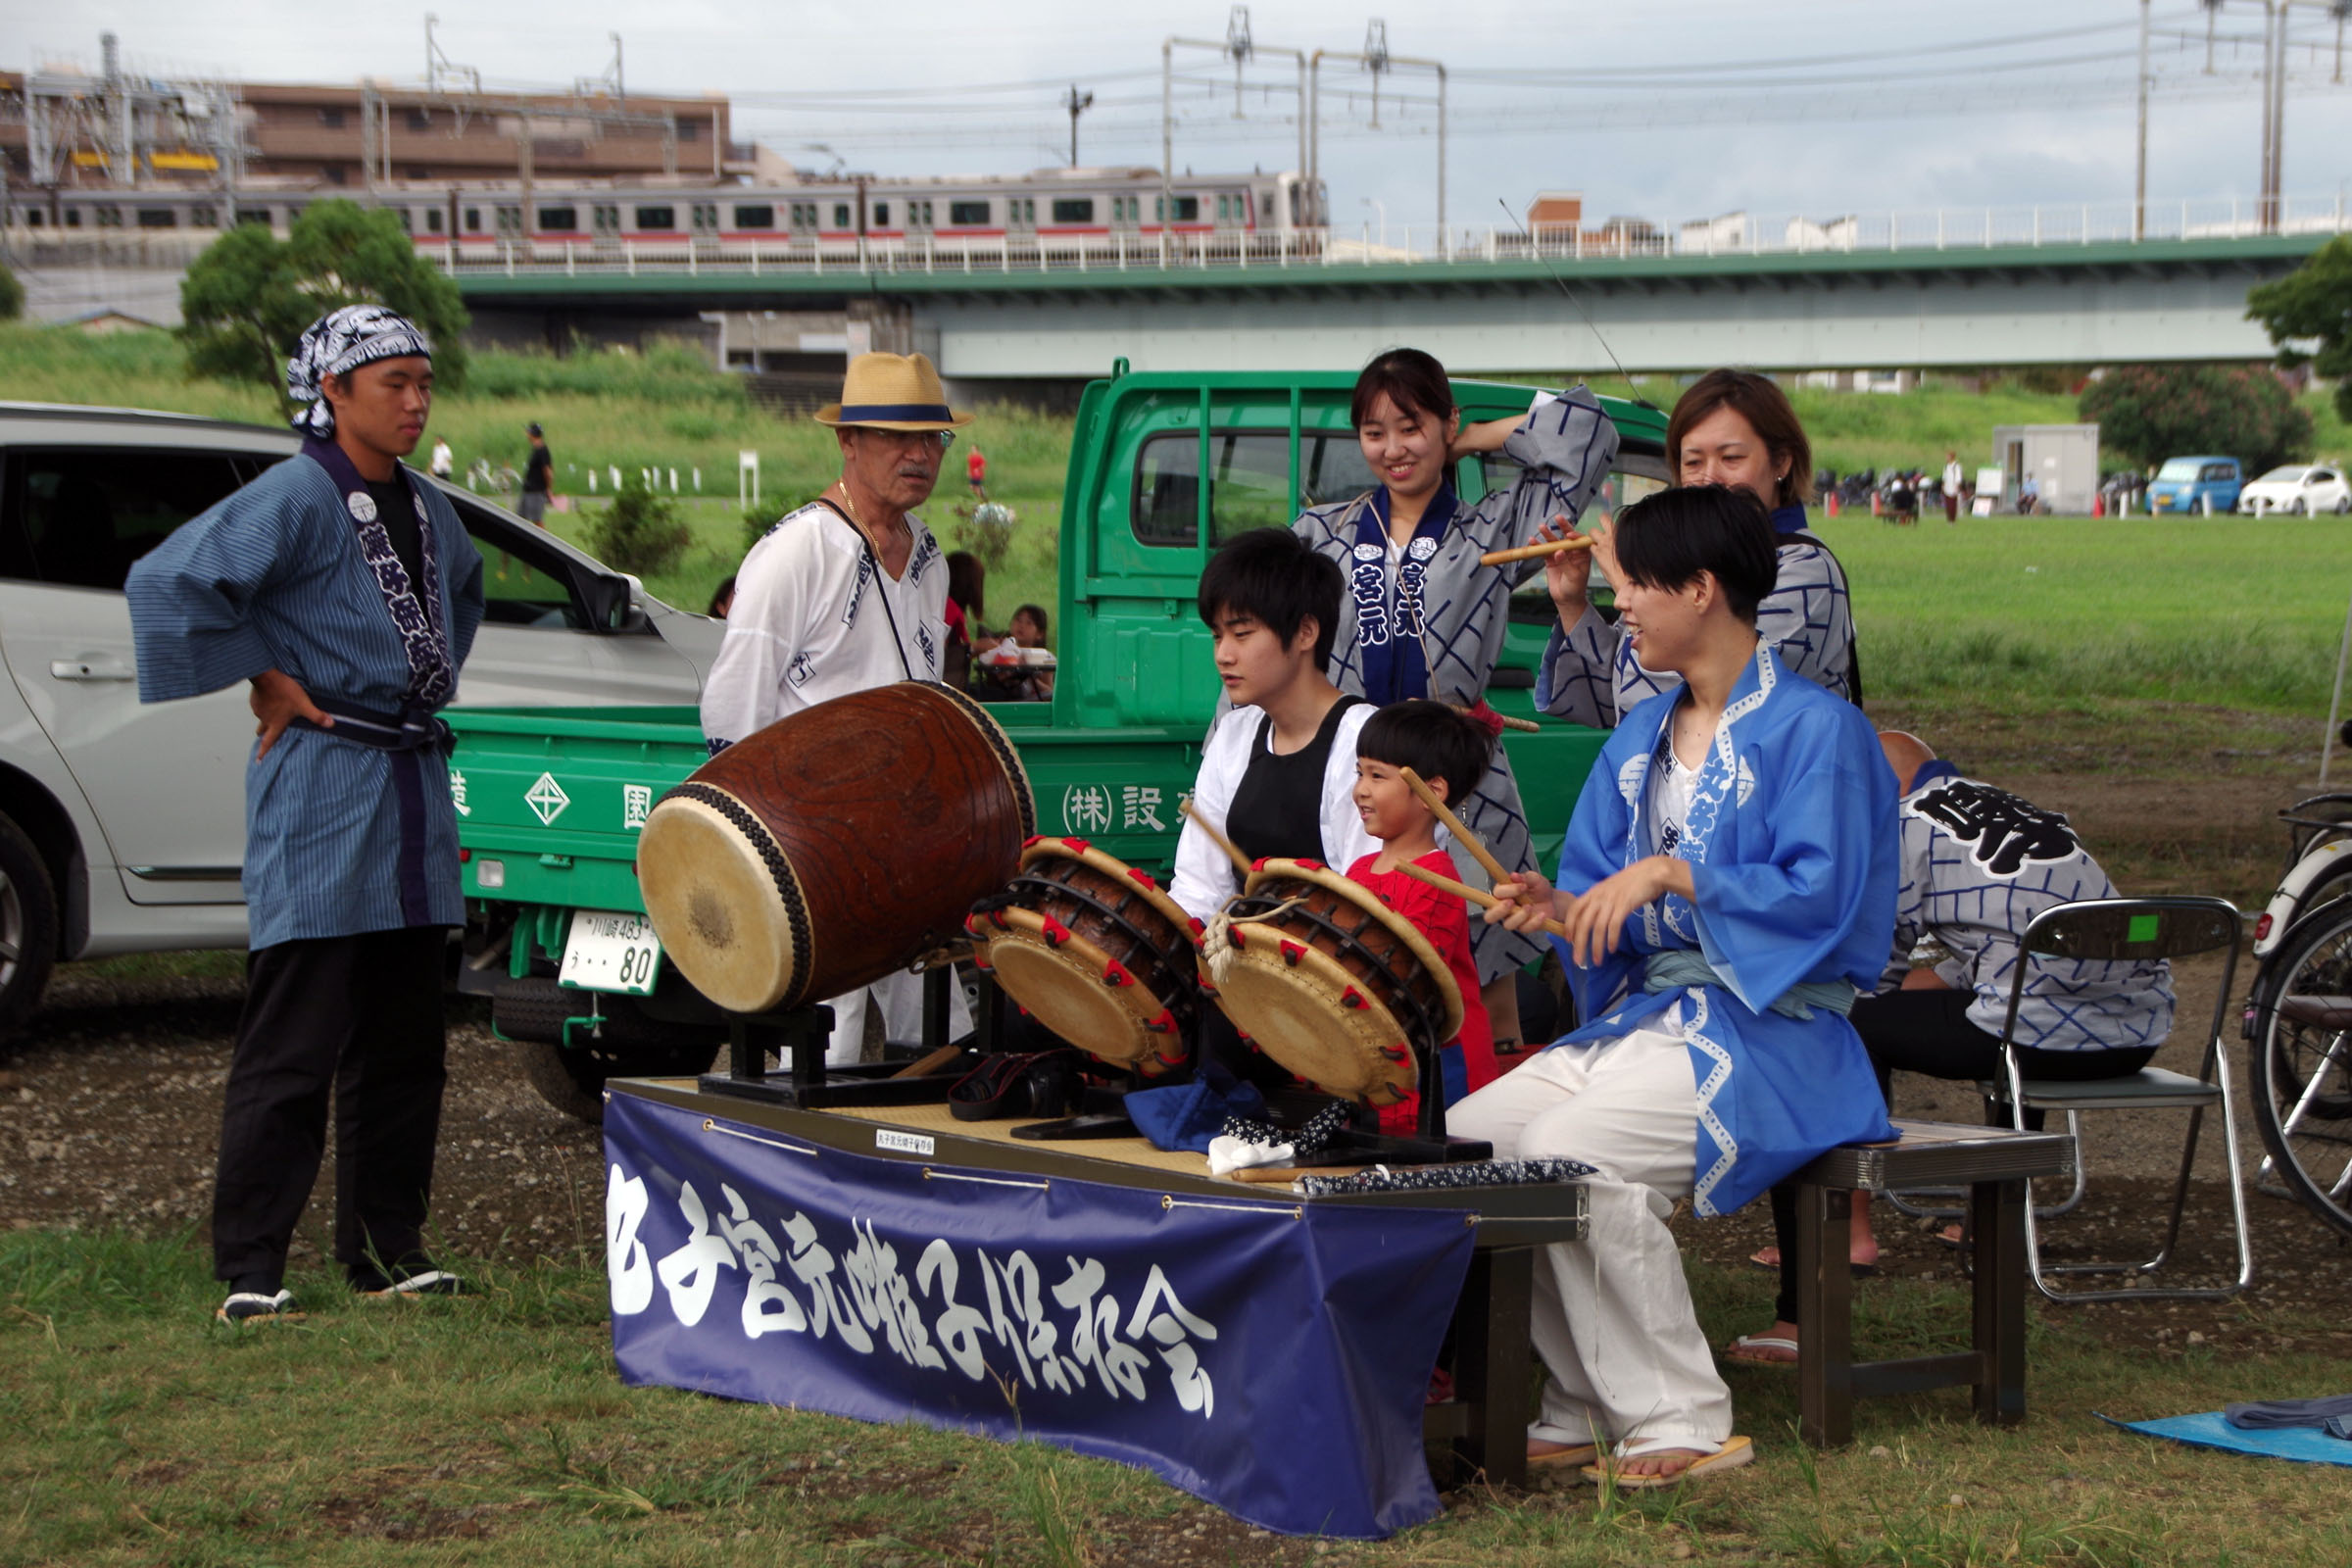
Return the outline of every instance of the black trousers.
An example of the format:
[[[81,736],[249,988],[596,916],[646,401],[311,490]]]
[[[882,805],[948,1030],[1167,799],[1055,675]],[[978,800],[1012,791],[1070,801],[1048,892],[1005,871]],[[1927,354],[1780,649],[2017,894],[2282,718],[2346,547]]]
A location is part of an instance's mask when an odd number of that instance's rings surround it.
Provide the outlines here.
[[[1849,1017],[1874,1061],[1882,1097],[1891,1110],[1891,1073],[1899,1069],[1949,1080],[1999,1080],[2002,1076],[1999,1040],[1965,1016],[1975,993],[1965,990],[1919,989],[1857,999]],[[2157,1047],[2084,1051],[2019,1050],[2020,1072],[2029,1079],[2086,1081],[2127,1076],[2147,1065]],[[1796,1189],[1789,1183],[1771,1190],[1770,1200],[1781,1263],[1776,1314],[1781,1321],[1795,1322],[1796,1277],[1795,1269]],[[2041,1130],[2043,1112],[2028,1106],[2024,1119],[2029,1129]],[[1992,1122],[2005,1100],[1986,1102],[1986,1121]]]
[[[448,933],[437,925],[290,942],[254,952],[248,959],[248,988],[226,1089],[213,1215],[216,1275],[223,1281],[262,1275],[273,1291],[282,1283],[290,1240],[318,1177],[332,1093],[337,1141],[335,1256],[355,1276],[418,1266],[447,1067],[442,977]]]

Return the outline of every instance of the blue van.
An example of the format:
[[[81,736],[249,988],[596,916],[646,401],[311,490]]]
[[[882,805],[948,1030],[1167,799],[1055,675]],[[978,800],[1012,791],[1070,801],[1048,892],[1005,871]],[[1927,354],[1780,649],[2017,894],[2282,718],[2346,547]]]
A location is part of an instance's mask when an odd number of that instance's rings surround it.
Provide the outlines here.
[[[2176,457],[2165,461],[2146,492],[2150,514],[2197,514],[2208,515],[2234,511],[2243,482],[2240,463],[2236,459],[2224,456]]]

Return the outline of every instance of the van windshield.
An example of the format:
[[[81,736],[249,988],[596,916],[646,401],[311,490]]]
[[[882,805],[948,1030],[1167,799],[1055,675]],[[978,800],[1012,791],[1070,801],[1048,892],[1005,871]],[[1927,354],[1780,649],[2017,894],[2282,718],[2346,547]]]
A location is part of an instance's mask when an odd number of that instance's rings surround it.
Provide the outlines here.
[[[2157,476],[2159,480],[2194,480],[2199,476],[2200,465],[2196,459],[2174,459],[2166,462],[2161,467]]]

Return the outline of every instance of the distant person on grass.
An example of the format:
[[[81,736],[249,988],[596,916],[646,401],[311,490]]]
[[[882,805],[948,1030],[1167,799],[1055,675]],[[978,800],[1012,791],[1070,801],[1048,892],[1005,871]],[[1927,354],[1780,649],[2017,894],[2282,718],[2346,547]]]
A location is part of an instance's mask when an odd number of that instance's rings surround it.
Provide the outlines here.
[[[531,449],[527,460],[518,500],[518,514],[527,520],[544,527],[544,518],[552,494],[552,454],[545,440],[542,426],[535,421],[525,426]]]
[[[976,444],[969,449],[965,463],[968,486],[975,503],[986,504],[989,500],[985,487],[987,459]]]
[[[1947,523],[1956,523],[1961,503],[1961,495],[1965,472],[1955,450],[1947,450],[1947,460],[1942,471],[1941,485]]]
[[[212,1224],[216,1273],[231,1290],[216,1316],[234,1324],[285,1315],[294,1299],[283,1284],[289,1247],[320,1163],[331,1091],[337,1138],[335,1254],[354,1290],[376,1297],[454,1293],[460,1285],[421,1250],[445,1078],[444,971],[449,929],[465,922],[445,726],[434,713],[450,700],[483,614],[483,563],[445,496],[401,466],[422,434],[431,400],[431,347],[416,325],[380,306],[348,306],[306,330],[286,374],[304,449],[172,534],[131,567],[126,585],[142,702],[188,698],[249,680],[259,741],[248,763],[244,889],[251,928],[247,993],[225,1093]]]
[[[1889,1109],[1894,1070],[1969,1082],[2002,1077],[1998,1039],[2019,963],[2028,973],[2016,1027],[2021,1070],[2026,1079],[2080,1081],[2130,1076],[2148,1064],[2170,1030],[2176,1005],[2169,964],[2156,961],[2081,961],[2021,954],[2020,938],[2033,919],[2059,904],[2115,897],[2113,885],[2064,817],[1962,774],[1913,735],[1886,730],[1880,743],[1904,798],[1900,801],[1901,879],[1890,960],[1876,994],[1856,1001],[1850,1017],[1869,1054]],[[1777,1246],[1754,1254],[1754,1263],[1781,1271],[1778,1321],[1762,1335],[1740,1336],[1725,1352],[1728,1359],[1771,1363],[1796,1360],[1795,1189],[1781,1185],[1771,1195]],[[1849,1261],[1858,1273],[1874,1271],[1879,1255],[1866,1193],[1852,1203]],[[2026,1125],[2038,1131],[2043,1112],[2028,1107]]]

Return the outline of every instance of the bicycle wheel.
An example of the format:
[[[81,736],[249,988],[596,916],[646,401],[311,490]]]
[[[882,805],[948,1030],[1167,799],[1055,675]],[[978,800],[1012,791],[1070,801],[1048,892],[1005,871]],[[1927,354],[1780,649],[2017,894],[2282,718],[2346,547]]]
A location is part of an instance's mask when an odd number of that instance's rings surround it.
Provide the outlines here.
[[[2261,1009],[2250,1070],[2256,1124],[2268,1153],[2272,1175],[2318,1216],[2336,1228],[2352,1234],[2352,898],[2318,908],[2297,922],[2258,982]]]

